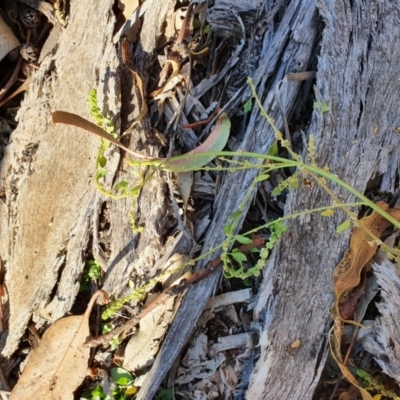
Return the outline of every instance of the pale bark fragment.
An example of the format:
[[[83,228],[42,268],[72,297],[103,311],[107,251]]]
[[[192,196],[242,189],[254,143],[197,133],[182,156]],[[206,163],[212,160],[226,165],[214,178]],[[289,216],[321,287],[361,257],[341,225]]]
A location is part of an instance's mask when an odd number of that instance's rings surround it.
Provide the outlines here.
[[[107,0],[98,4],[93,2],[72,1],[68,27],[61,34],[55,61],[50,56],[43,62],[21,107],[19,115],[20,122],[18,128],[12,134],[2,162],[1,177],[1,186],[4,193],[0,207],[0,255],[7,272],[5,278],[9,295],[10,314],[8,335],[3,355],[11,355],[17,346],[31,316],[40,327],[47,317],[54,321],[64,315],[71,307],[79,288],[80,275],[84,265],[84,252],[87,246],[91,216],[95,205],[96,193],[91,181],[94,171],[94,158],[99,144],[98,140],[75,128],[64,126],[51,126],[51,111],[62,110],[73,112],[90,119],[87,99],[90,89],[98,88],[100,100],[106,96],[107,108],[116,115],[118,86],[115,71],[115,49],[111,42],[114,24],[112,13],[112,1]]]

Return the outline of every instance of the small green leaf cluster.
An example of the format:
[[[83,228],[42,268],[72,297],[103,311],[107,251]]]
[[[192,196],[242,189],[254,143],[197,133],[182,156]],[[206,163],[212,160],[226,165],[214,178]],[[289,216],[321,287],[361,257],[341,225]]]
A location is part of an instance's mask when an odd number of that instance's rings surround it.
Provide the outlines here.
[[[85,270],[84,268],[82,279],[80,286],[80,292],[89,291],[90,283],[93,282],[99,281],[101,277],[101,267],[98,261],[94,260],[87,260],[86,263]]]
[[[272,195],[275,196],[279,196],[284,190],[289,189],[297,189],[299,184],[298,182],[298,178],[299,172],[295,172],[295,173],[279,183],[272,191]]]
[[[387,390],[383,384],[379,382],[377,378],[373,376],[369,373],[361,368],[354,367],[350,369],[357,375],[361,378],[364,383],[363,387],[365,390],[378,392],[381,395],[394,400],[399,400],[399,396],[397,396],[393,391]]]
[[[322,101],[323,102],[314,102],[313,104],[313,108],[317,111],[321,111],[319,112],[325,113],[330,111],[330,107],[329,106],[326,102]]]
[[[114,199],[120,199],[128,197],[137,197],[144,184],[143,177],[139,172],[135,171],[134,172],[138,179],[138,183],[133,187],[129,187],[129,181],[123,180],[118,183],[110,190],[106,190],[101,180],[107,175],[107,159],[105,155],[106,150],[110,147],[110,142],[102,139],[96,158],[95,184],[98,190],[103,194]],[[111,120],[104,115],[98,103],[97,91],[93,88],[89,94],[88,100],[90,108],[90,113],[96,124],[106,130],[112,136],[116,138],[115,128]]]
[[[89,93],[88,101],[90,108],[90,113],[96,124],[106,130],[109,134],[114,134],[115,128],[111,120],[104,115],[99,106],[97,94],[97,89],[92,89]]]
[[[275,221],[268,226],[271,233],[269,239],[261,250],[257,249],[249,249],[253,253],[259,253],[259,257],[255,265],[246,269],[246,264],[248,260],[246,255],[238,249],[234,249],[230,252],[226,252],[220,257],[224,265],[224,276],[229,279],[232,278],[239,278],[246,281],[250,278],[259,276],[265,264],[271,250],[275,245],[283,234],[287,229],[286,225],[279,221]],[[236,235],[232,237],[241,244],[248,244],[252,243],[252,240],[245,236],[240,235]]]
[[[102,386],[98,385],[90,391],[90,397],[81,397],[81,400],[124,400],[133,399],[138,390],[138,388],[133,385],[135,378],[130,372],[120,367],[116,367],[111,369],[110,373],[111,377],[112,387],[111,396],[105,393]]]
[[[146,285],[138,289],[136,289],[130,294],[122,298],[114,300],[113,302],[108,305],[106,309],[102,314],[102,318],[103,320],[107,320],[114,316],[116,312],[120,311],[124,305],[130,303],[133,299],[142,300],[143,300],[146,295],[146,289],[148,285]]]

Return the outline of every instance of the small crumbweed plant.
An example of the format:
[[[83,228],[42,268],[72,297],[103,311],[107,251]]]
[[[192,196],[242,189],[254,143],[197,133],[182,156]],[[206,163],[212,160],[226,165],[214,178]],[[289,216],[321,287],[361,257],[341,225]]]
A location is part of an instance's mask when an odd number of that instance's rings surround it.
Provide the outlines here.
[[[90,283],[93,282],[99,281],[101,277],[101,267],[99,262],[95,260],[87,260],[86,263],[80,287],[80,291],[82,292],[89,291]]]
[[[326,167],[322,168],[316,164],[314,138],[310,137],[308,145],[308,157],[310,162],[306,163],[292,150],[288,141],[284,139],[282,134],[276,127],[274,121],[263,108],[252,82],[249,78],[248,83],[252,91],[252,97],[244,104],[244,111],[249,112],[254,105],[258,106],[261,113],[269,123],[275,135],[276,140],[267,154],[222,151],[229,135],[230,123],[226,115],[222,115],[218,130],[212,139],[208,140],[207,146],[200,146],[190,153],[167,159],[150,159],[143,161],[130,161],[136,181],[133,187],[126,181],[119,182],[110,190],[105,189],[102,182],[107,172],[107,159],[105,154],[111,143],[103,136],[96,160],[95,184],[101,193],[115,199],[132,197],[136,199],[142,188],[156,170],[161,169],[174,172],[182,172],[194,170],[226,170],[232,172],[254,168],[260,169],[259,175],[254,179],[238,209],[230,217],[224,229],[225,239],[221,244],[189,262],[192,264],[217,252],[222,250],[221,260],[225,277],[244,279],[247,283],[250,278],[259,276],[264,266],[270,251],[287,229],[286,222],[303,215],[317,213],[324,217],[330,217],[339,207],[348,217],[336,230],[339,234],[353,225],[366,229],[359,222],[356,214],[349,209],[352,207],[367,206],[382,216],[399,229],[400,223],[377,205],[355,189],[341,180]],[[272,195],[277,196],[284,190],[297,188],[300,177],[307,178],[320,185],[331,197],[332,203],[326,206],[304,211],[283,217],[259,226],[245,233],[237,234],[245,205],[251,198],[258,185],[269,178],[272,171],[289,167],[297,172],[283,181],[273,190]],[[235,243],[242,244],[251,244],[251,237],[261,230],[269,229],[270,236],[263,249],[254,249],[254,253],[258,252],[258,261],[249,266],[248,256],[235,247]],[[139,288],[134,289],[130,295],[112,302],[102,316],[105,320],[110,318],[125,304],[135,298],[140,300],[145,296],[147,289],[160,279],[178,271],[173,270]],[[111,120],[103,115],[98,104],[97,94],[94,89],[89,96],[90,108],[94,121],[115,139],[116,135]],[[345,189],[359,201],[343,204],[328,185],[328,181]],[[368,231],[369,236],[394,257],[400,257],[400,251],[389,247]],[[220,165],[216,167],[206,166],[209,161],[217,158],[226,163],[226,168]],[[329,112],[329,105],[325,103],[315,103],[313,107],[321,112]],[[277,143],[287,150],[290,158],[277,157],[278,149]],[[151,172],[144,177],[141,170],[143,166],[150,167]],[[246,159],[260,159],[262,164],[249,163]],[[138,233],[138,229],[134,223],[134,217],[130,215],[132,228]],[[178,267],[182,270],[188,264]]]

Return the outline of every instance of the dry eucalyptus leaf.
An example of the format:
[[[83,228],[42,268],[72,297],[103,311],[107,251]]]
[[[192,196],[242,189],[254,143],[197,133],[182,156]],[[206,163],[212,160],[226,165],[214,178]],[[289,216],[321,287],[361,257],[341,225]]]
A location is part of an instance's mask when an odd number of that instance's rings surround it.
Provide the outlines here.
[[[16,37],[11,29],[4,21],[0,14],[0,61],[11,51],[17,47],[21,45],[19,41]]]
[[[46,331],[37,348],[32,351],[24,370],[19,380],[10,395],[10,400],[36,399],[59,400],[74,399],[73,393],[82,382],[87,373],[90,348],[84,345],[90,334],[88,320],[93,305],[97,298],[101,297],[103,301],[107,298],[104,291],[98,291],[93,296],[84,315],[67,317],[57,321]]]

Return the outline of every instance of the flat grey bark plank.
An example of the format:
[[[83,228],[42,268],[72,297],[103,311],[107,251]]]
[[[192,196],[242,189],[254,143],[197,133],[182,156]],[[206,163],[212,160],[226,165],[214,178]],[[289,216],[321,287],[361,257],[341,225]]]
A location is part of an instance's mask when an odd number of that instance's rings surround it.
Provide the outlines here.
[[[117,111],[115,49],[111,43],[114,24],[111,8],[113,3],[107,0],[100,3],[88,1],[72,1],[69,25],[61,35],[55,60],[55,70],[49,57],[35,76],[31,90],[27,94],[20,111],[20,124],[13,133],[2,164],[1,175],[1,187],[4,192],[0,206],[0,252],[2,262],[6,269],[6,279],[10,311],[8,337],[2,355],[11,355],[15,349],[31,316],[40,327],[48,318],[55,320],[64,315],[71,307],[79,288],[79,278],[84,265],[84,252],[87,246],[91,214],[95,206],[95,189],[91,182],[94,171],[94,158],[99,145],[98,140],[74,128],[51,124],[51,112],[55,110],[74,112],[90,119],[87,99],[90,89],[98,87],[100,100],[104,99],[103,90],[107,91],[108,107],[115,115]]]

